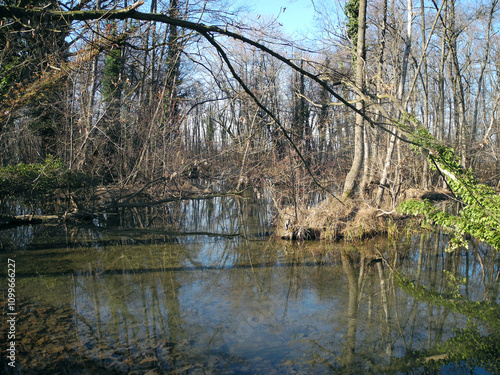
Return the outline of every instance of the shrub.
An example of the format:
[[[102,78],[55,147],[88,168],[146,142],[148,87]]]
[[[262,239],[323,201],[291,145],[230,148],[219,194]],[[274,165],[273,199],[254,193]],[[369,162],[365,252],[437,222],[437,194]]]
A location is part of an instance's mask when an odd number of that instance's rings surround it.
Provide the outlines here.
[[[58,192],[67,193],[72,190],[93,185],[90,177],[80,172],[74,172],[69,170],[60,159],[49,156],[43,163],[33,164],[27,164],[21,163],[17,165],[0,168],[0,197],[39,197],[56,194]]]

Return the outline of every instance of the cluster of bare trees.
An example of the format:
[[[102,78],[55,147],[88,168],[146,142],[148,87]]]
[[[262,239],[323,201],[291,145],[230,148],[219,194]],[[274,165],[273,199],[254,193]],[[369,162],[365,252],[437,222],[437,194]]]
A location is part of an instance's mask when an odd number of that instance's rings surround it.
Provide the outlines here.
[[[251,180],[279,176],[276,166],[286,160],[300,163],[304,171],[347,195],[358,194],[379,206],[387,190],[394,197],[410,186],[426,187],[440,183],[438,176],[429,169],[426,159],[401,140],[405,138],[400,127],[393,126],[410,112],[439,140],[454,147],[465,165],[492,183],[500,175],[498,124],[495,120],[500,94],[497,0],[471,2],[464,0],[374,0],[348,0],[346,21],[336,29],[329,21],[335,18],[325,1],[323,12],[313,40],[296,42],[284,35],[278,23],[244,24],[241,11],[223,2],[175,0],[131,4],[127,1],[41,2],[32,7],[4,0],[0,1],[0,39],[5,46],[0,54],[0,137],[2,165],[43,160],[49,154],[62,158],[71,169],[87,171],[109,182],[149,181],[189,170],[202,162],[208,176],[232,177],[241,184]]]

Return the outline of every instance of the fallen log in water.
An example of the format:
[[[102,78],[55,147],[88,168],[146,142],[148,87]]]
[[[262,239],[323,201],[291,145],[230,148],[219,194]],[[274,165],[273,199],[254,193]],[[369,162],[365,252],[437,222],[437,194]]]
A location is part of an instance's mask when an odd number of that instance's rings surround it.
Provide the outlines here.
[[[176,202],[188,200],[207,200],[219,197],[241,196],[243,191],[236,192],[215,193],[211,192],[187,192],[178,196],[172,196],[157,200],[128,201],[122,202],[115,198],[108,202],[103,203],[101,207],[89,209],[78,209],[76,203],[73,208],[73,212],[67,212],[61,215],[36,215],[32,214],[26,215],[0,215],[0,228],[15,226],[37,224],[53,224],[70,221],[79,222],[90,222],[95,215],[93,212],[105,213],[106,212],[112,212],[117,209],[137,208],[146,207],[152,207],[172,202]]]
[[[36,215],[32,214],[26,215],[0,215],[0,228],[26,225],[47,224],[58,224],[58,223],[71,221],[78,222],[87,222],[92,219],[92,215],[85,211],[74,211],[76,212],[66,213],[62,215],[51,214],[43,215]]]
[[[0,226],[15,226],[19,225],[55,223],[59,222],[61,219],[61,217],[57,215],[16,215],[12,216],[8,215],[2,215],[0,218]]]

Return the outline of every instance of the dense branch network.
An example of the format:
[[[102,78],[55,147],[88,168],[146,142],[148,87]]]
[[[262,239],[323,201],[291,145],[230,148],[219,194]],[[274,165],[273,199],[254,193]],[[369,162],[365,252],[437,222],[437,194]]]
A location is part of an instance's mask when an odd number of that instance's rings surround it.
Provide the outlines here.
[[[162,14],[138,12],[136,8],[142,4],[138,2],[127,8],[119,10],[87,10],[65,11],[36,8],[29,9],[12,6],[0,6],[0,18],[20,18],[24,17],[37,18],[62,19],[69,24],[74,21],[105,20],[124,20],[128,19],[158,22],[195,31],[204,37],[214,46],[211,35],[216,34],[223,35],[240,41],[256,48],[284,63],[292,69],[315,82],[330,93],[338,101],[354,112],[362,116],[370,125],[378,127],[389,134],[395,134],[382,124],[374,120],[363,111],[361,111],[354,105],[337,93],[332,87],[346,83],[353,87],[355,91],[359,91],[352,82],[336,81],[332,82],[321,79],[321,74],[314,74],[297,65],[290,59],[262,44],[242,35],[214,25],[207,25],[174,18]],[[397,137],[410,144],[419,145],[408,137]],[[376,106],[375,101],[364,95],[364,100],[370,105]],[[407,129],[403,127],[399,131],[410,134]],[[399,125],[387,117],[393,126]],[[256,102],[259,107],[263,104]],[[269,114],[270,110],[264,110]],[[243,83],[240,78],[239,83]]]
[[[82,142],[76,154],[85,154],[85,149],[90,142],[90,135],[106,112],[107,121],[102,132],[106,140],[96,144],[95,150],[104,150],[97,160],[111,160],[109,156],[115,150],[124,153],[123,143],[130,142],[130,150],[137,146],[141,148],[140,156],[128,155],[121,178],[126,175],[135,177],[140,167],[153,170],[149,177],[174,175],[172,165],[184,166],[185,160],[180,157],[174,161],[172,144],[180,150],[180,138],[175,135],[181,125],[176,107],[181,95],[175,90],[180,81],[179,57],[182,49],[177,28],[197,34],[210,45],[216,60],[217,67],[229,82],[232,92],[227,92],[225,88],[220,88],[224,98],[239,97],[231,82],[237,82],[237,86],[246,94],[245,103],[226,118],[227,124],[220,123],[221,145],[226,141],[222,139],[228,135],[239,144],[227,123],[234,124],[245,138],[246,146],[239,175],[242,177],[251,138],[246,132],[256,124],[261,124],[263,133],[278,162],[285,160],[281,145],[287,141],[316,186],[326,191],[313,171],[315,165],[330,172],[340,164],[337,160],[328,166],[323,156],[332,150],[331,160],[339,156],[346,165],[353,151],[352,144],[354,139],[354,160],[358,161],[352,180],[353,191],[357,189],[370,202],[370,186],[378,186],[379,193],[390,187],[394,208],[404,179],[400,170],[404,163],[399,147],[395,148],[396,138],[411,145],[413,149],[424,153],[425,158],[417,160],[423,164],[422,181],[431,182],[426,167],[434,165],[457,198],[468,206],[461,218],[447,217],[441,223],[456,227],[460,233],[476,233],[479,238],[486,224],[490,229],[488,243],[500,244],[497,229],[499,218],[495,191],[483,189],[477,181],[468,178],[467,170],[458,168],[459,165],[472,165],[470,151],[474,136],[467,139],[469,133],[463,87],[464,71],[460,66],[457,37],[461,32],[455,23],[454,9],[443,2],[439,8],[433,0],[436,12],[430,31],[425,25],[426,15],[422,4],[421,20],[422,26],[421,52],[412,33],[413,14],[410,0],[407,7],[407,21],[401,21],[401,29],[394,32],[396,51],[390,61],[384,57],[385,39],[388,35],[387,9],[384,10],[377,66],[377,75],[370,80],[366,79],[370,58],[361,47],[365,38],[351,32],[349,37],[353,42],[349,47],[359,47],[354,62],[351,55],[338,63],[355,63],[356,79],[336,74],[332,75],[305,67],[303,57],[300,62],[250,36],[246,36],[223,27],[188,21],[174,12],[160,13],[152,5],[150,13],[136,11],[144,2],[139,1],[124,9],[92,10],[80,10],[83,6],[65,11],[47,6],[41,7],[0,6],[0,19],[8,20],[2,31],[13,40],[19,35],[11,31],[37,36],[39,44],[59,28],[68,31],[73,22],[97,20],[94,30],[86,29],[99,42],[103,37],[107,43],[96,53],[85,53],[85,62],[89,77],[81,86],[87,92],[88,103],[81,100],[88,108],[85,126],[81,125]],[[18,79],[19,74],[11,73],[13,93],[22,92],[24,101],[19,99],[17,109],[35,97],[33,91],[51,92],[55,85],[63,86],[64,72],[55,65],[45,71],[56,70],[59,75],[45,73],[44,69],[39,69],[40,75],[32,74],[31,81]],[[141,125],[146,121],[140,116],[145,113],[149,116],[149,128],[143,137],[134,138],[141,129],[139,125],[129,135],[124,121],[126,109],[121,96],[125,79],[125,71],[134,83],[143,85],[135,101],[144,108],[148,102],[150,114],[145,110],[129,113],[138,118]],[[117,20],[131,20],[142,21],[137,29],[148,31],[139,37],[142,44],[139,67],[140,74],[131,74],[136,65],[125,66],[123,56],[135,47],[126,43],[127,31],[121,39],[111,31]],[[436,116],[430,121],[429,109],[428,58],[433,40],[439,36],[436,30],[439,20],[442,24],[441,57],[437,80],[439,95],[436,105]],[[265,59],[292,72],[292,86],[282,90],[286,82],[280,82],[281,87],[274,84],[275,72],[269,73],[257,84],[261,70],[269,69],[265,64]],[[255,63],[236,58],[229,52],[233,41],[261,52],[262,60]],[[206,127],[205,143],[207,155],[213,151],[216,117],[207,118],[197,117],[196,130]],[[450,122],[448,129],[448,139],[445,139],[445,62],[448,58],[453,102],[449,104]],[[490,33],[486,34],[486,49],[480,76],[477,83],[476,110],[479,106],[478,98],[482,92],[495,91],[494,85],[486,89],[483,76],[490,51]],[[306,100],[312,103],[304,87],[304,78],[322,90],[317,93],[316,120],[313,111],[304,110]],[[340,105],[349,110],[343,114],[340,124],[325,129],[329,110],[334,105]],[[500,96],[498,96],[491,112],[491,122],[484,135],[483,148],[493,133],[495,113]],[[373,131],[375,127],[390,135],[385,152],[385,165],[378,149],[383,143],[383,137]],[[357,24],[355,15],[361,19],[366,12],[352,12],[349,23],[353,31],[357,25],[360,32],[366,23]],[[393,156],[395,149],[399,154],[393,181],[387,184]],[[157,43],[156,24],[170,25],[163,32],[163,43]],[[455,153],[452,148],[443,148],[443,144],[449,144],[456,137],[454,146],[462,157],[460,161],[453,159]],[[385,61],[396,67],[394,76],[383,74]],[[161,84],[157,76],[168,67],[163,91],[159,90]],[[287,174],[283,180],[290,178],[291,193],[296,193],[298,182]],[[34,129],[40,131],[38,120],[41,109],[32,115]],[[422,82],[424,102],[420,104],[421,96],[416,88],[419,76]],[[312,150],[312,139],[317,139],[315,159],[306,154]],[[200,105],[220,98],[211,98],[192,105],[188,114]],[[496,4],[495,0],[491,7],[488,30],[494,29],[491,23]],[[354,185],[360,174],[361,163],[363,163],[363,177],[359,187]],[[443,213],[426,211],[437,222]],[[380,207],[383,195],[376,193],[375,206]],[[199,158],[198,140],[190,146]],[[410,89],[405,89],[405,81],[413,73]],[[209,91],[199,91],[191,97],[198,99]],[[367,86],[375,84],[376,95],[368,92]],[[215,70],[210,71],[211,67],[200,63],[217,80]],[[39,56],[46,57],[46,53],[40,53],[31,58],[35,65]],[[346,170],[342,164],[342,169],[331,180],[341,177]],[[153,155],[148,163],[142,161],[149,151]],[[410,112],[417,113],[421,109],[423,113],[418,117],[423,119],[422,123]],[[36,27],[42,23],[51,25],[50,30]],[[383,77],[397,84],[384,86]],[[351,117],[345,113],[356,114],[356,123],[354,127]],[[280,108],[281,97],[286,103],[286,111]],[[154,49],[161,45],[166,47],[156,54]],[[345,99],[354,94],[357,98],[355,102]],[[20,45],[18,51],[28,50],[29,46]],[[159,59],[162,63],[161,69],[154,66]],[[98,29],[106,24],[110,30],[105,31]],[[324,69],[329,69],[329,57],[324,64]],[[105,51],[106,57],[100,60],[99,53]],[[192,139],[201,138],[199,134],[193,132]],[[94,98],[99,98],[102,102],[95,106]],[[316,133],[313,132],[312,121],[316,121]],[[474,127],[471,135],[481,135]],[[422,211],[421,207],[414,206],[413,212]],[[356,9],[357,3],[367,3],[352,1],[351,5]],[[253,70],[247,74],[246,62]],[[271,100],[266,97],[266,93],[276,96]],[[475,113],[472,127],[476,126],[477,117]],[[101,76],[98,71],[100,62],[103,68]],[[124,30],[133,23],[124,22]],[[4,89],[6,99],[12,93]],[[70,153],[69,160],[76,160],[75,155]],[[196,83],[189,88],[196,93]],[[178,1],[173,0],[171,5],[174,9]],[[266,148],[259,145],[261,152],[267,152]],[[416,69],[410,69],[411,58]],[[289,124],[280,116],[288,116]],[[74,135],[73,122],[69,134]],[[158,152],[158,145],[162,146],[163,153]],[[94,154],[89,151],[88,158],[94,158]],[[15,23],[18,29],[8,29]],[[415,181],[420,171],[414,171]],[[29,84],[35,88],[24,90]],[[100,95],[98,90],[99,78],[101,86]],[[331,117],[332,125],[338,118]],[[11,52],[13,62],[17,55]],[[407,32],[400,33],[405,25]],[[466,226],[475,222],[476,227]],[[98,109],[99,117],[92,109]],[[79,167],[86,161],[84,156]],[[256,108],[254,115],[248,114]],[[336,103],[329,103],[332,97]],[[327,136],[330,143],[324,143]],[[73,137],[68,143],[73,145]],[[310,158],[314,162],[310,168]],[[167,162],[167,156],[173,157]]]

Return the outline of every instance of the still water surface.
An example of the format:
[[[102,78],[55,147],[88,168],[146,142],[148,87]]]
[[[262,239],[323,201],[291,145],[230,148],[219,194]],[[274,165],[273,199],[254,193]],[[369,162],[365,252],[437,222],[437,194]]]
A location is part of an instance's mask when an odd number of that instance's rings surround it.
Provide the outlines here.
[[[272,212],[252,201],[219,198],[212,201],[194,201],[166,206],[160,210],[134,211],[94,219],[94,227],[32,226],[0,231],[3,280],[8,257],[16,260],[16,370],[8,369],[3,346],[1,366],[14,374],[89,374],[93,373],[166,374],[422,374],[492,374],[500,368],[498,346],[487,344],[500,336],[492,315],[478,319],[476,314],[454,308],[453,301],[484,301],[495,314],[498,310],[500,260],[497,253],[486,247],[472,243],[468,252],[445,253],[446,236],[438,233],[403,238],[399,240],[378,239],[359,244],[292,243],[267,237]],[[446,347],[461,348],[460,332],[474,332],[481,337],[470,346],[486,345],[486,360],[479,354],[437,363],[430,359],[447,352]],[[425,290],[414,288],[413,294],[411,285],[426,286]],[[439,292],[428,296],[424,290]],[[2,304],[5,318],[5,301],[3,297]]]

